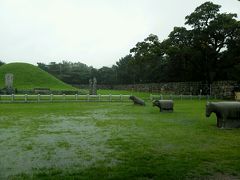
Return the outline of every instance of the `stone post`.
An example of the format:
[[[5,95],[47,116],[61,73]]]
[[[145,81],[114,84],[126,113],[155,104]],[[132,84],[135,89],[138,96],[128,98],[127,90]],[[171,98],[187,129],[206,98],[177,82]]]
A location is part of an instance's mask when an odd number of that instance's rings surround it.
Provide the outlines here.
[[[93,80],[92,91],[93,96],[94,95],[97,95],[97,80],[94,76]]]
[[[89,95],[92,95],[93,93],[93,83],[92,79],[89,79]]]
[[[5,86],[7,93],[7,94],[11,94],[14,93],[13,86],[13,74],[9,73],[5,74]]]
[[[97,95],[97,79],[94,77],[93,79],[89,79],[89,94],[92,95]]]

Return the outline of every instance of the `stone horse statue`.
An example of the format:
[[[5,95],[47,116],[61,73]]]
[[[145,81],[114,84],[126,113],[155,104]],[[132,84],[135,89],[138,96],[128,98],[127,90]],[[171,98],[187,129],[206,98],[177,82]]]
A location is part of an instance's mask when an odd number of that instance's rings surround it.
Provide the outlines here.
[[[240,128],[240,102],[208,102],[206,106],[206,117],[210,117],[211,113],[213,112],[216,114],[217,118],[217,127],[222,128]]]

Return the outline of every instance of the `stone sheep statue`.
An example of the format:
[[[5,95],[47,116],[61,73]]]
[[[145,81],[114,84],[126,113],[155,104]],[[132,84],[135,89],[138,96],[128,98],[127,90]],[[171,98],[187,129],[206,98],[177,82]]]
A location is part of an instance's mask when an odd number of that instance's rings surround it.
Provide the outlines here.
[[[140,105],[145,106],[145,104],[144,100],[141,99],[135,96],[130,96],[129,99],[130,99],[135,103],[133,104],[137,104]]]
[[[156,100],[154,101],[153,102],[153,106],[155,106],[159,107],[161,113],[162,112],[173,112],[173,106],[174,104],[172,100]]]
[[[240,126],[240,102],[208,102],[206,106],[206,117],[210,117],[211,113],[213,112],[216,114],[217,118],[217,127],[222,128],[239,128]]]

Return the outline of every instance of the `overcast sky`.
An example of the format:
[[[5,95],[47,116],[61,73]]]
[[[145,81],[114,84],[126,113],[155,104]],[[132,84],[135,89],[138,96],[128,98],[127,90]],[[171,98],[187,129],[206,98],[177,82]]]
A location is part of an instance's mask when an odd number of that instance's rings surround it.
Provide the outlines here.
[[[184,26],[185,17],[194,11],[195,8],[205,2],[204,0],[116,0],[0,0],[0,60],[7,63],[14,62],[25,62],[33,64],[40,62],[48,63],[53,61],[58,62],[65,60],[76,62],[81,62],[99,68],[103,66],[111,66],[122,57],[128,54],[130,49],[135,46],[136,42],[142,41],[151,33],[158,35],[160,40],[166,39],[168,35],[173,29],[174,26]],[[221,12],[232,12],[237,13],[240,17],[240,2],[236,0],[212,0],[212,2],[222,5]]]

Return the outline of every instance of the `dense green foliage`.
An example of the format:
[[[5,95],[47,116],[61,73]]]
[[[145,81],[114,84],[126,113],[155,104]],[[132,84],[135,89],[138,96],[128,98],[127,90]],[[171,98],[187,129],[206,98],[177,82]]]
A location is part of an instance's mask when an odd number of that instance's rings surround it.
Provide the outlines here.
[[[0,66],[4,65],[5,63],[1,61],[0,62]]]
[[[16,104],[0,104],[0,175],[0,179],[41,179],[166,179],[240,179],[240,130],[224,130],[216,128],[216,118],[213,114],[210,118],[205,118],[205,109],[206,101],[190,100],[175,101],[174,113],[159,113],[159,109],[152,107],[151,102],[147,102],[147,107],[135,106],[131,103],[100,103],[96,102],[68,103]]]
[[[65,82],[69,83],[70,84],[88,84],[90,78],[97,77],[98,83],[103,84],[111,84],[115,82],[115,77],[113,78],[115,72],[114,68],[105,67],[99,68],[101,69],[96,69],[90,66],[90,67],[85,64],[79,62],[75,63],[70,62],[66,61],[62,61],[61,63],[51,62],[50,64],[38,63],[38,67],[46,71]]]
[[[0,78],[1,76],[0,82],[0,86],[2,89],[5,85],[5,74],[7,73],[11,73],[14,75],[13,86],[19,90],[31,89],[38,88],[49,88],[52,90],[76,90],[76,89],[69,85],[68,85],[61,81],[57,79],[53,76],[37,67],[30,64],[22,63],[9,63],[11,64],[6,64],[1,66],[0,69]]]
[[[64,81],[73,84],[87,84],[90,77],[96,76],[99,84],[123,84],[144,83],[178,81],[202,81],[209,84],[216,80],[240,80],[240,22],[236,19],[237,15],[230,13],[220,13],[220,6],[211,2],[206,2],[195,9],[195,11],[186,17],[186,27],[175,27],[166,40],[160,41],[156,35],[151,34],[143,41],[138,43],[131,49],[129,54],[119,60],[116,64],[111,67],[104,67],[97,69],[85,65],[81,63],[72,63],[64,61],[61,63],[51,63],[47,65],[39,62],[40,67]]]
[[[126,72],[121,74],[128,74],[133,76],[132,81],[138,83],[143,82],[180,81],[202,81],[210,83],[215,80],[239,80],[240,50],[240,22],[236,20],[236,14],[226,13],[220,13],[219,11],[221,6],[214,4],[211,2],[206,2],[196,8],[194,12],[187,16],[185,24],[190,28],[188,29],[185,27],[175,27],[167,39],[161,42],[158,39],[157,35],[151,35],[142,42],[137,43],[135,47],[130,50],[131,54],[127,56],[119,61],[117,70],[125,71]],[[126,82],[131,78],[124,78]]]
[[[85,84],[88,83],[90,77],[93,70],[93,67],[89,67],[86,65],[82,63],[73,63],[65,61],[61,62],[63,63],[58,63],[52,62],[48,65],[47,65],[43,63],[38,63],[38,67],[50,73],[59,79],[70,84],[78,84],[81,82]]]

